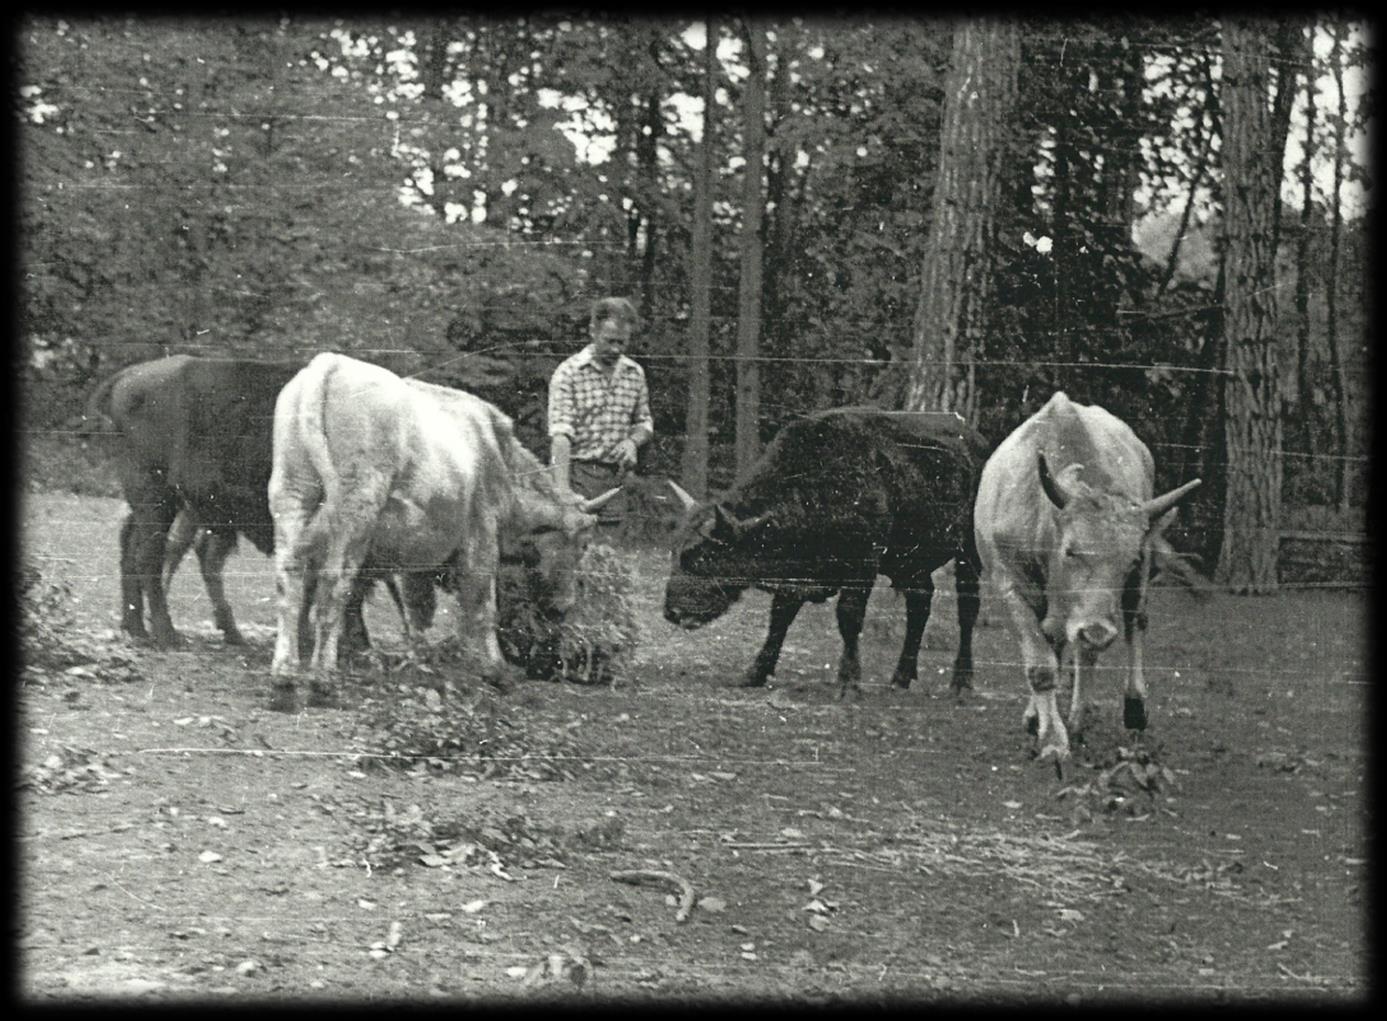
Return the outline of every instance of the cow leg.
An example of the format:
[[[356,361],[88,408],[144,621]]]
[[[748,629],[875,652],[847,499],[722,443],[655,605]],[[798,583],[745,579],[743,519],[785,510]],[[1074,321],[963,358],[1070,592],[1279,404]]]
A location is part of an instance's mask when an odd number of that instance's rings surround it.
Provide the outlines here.
[[[850,688],[858,692],[861,672],[858,650],[858,643],[873,582],[869,580],[861,585],[848,584],[840,592],[836,606],[836,616],[843,647],[838,673],[840,685],[839,698],[844,698]]]
[[[199,538],[200,527],[191,514],[184,510],[178,513],[166,538],[165,554],[162,575],[162,583],[167,593],[173,577],[187,552]]]
[[[314,647],[314,636],[312,614],[318,580],[316,567],[310,563],[305,563],[300,600],[296,623],[296,632],[297,662],[300,666],[308,664],[311,660]]]
[[[1057,762],[1069,757],[1068,735],[1058,709],[1056,687],[1059,663],[1056,653],[1040,629],[1035,610],[1011,586],[1001,585],[999,593],[1008,610],[1021,645],[1025,674],[1030,690],[1029,702],[1023,718],[1026,728],[1037,736],[1039,743],[1039,758],[1043,761],[1052,759]]]
[[[1123,601],[1124,630],[1128,649],[1128,668],[1124,694],[1124,725],[1127,729],[1143,731],[1147,724],[1146,702],[1147,690],[1144,678],[1143,661],[1144,636],[1147,625],[1144,595],[1139,587],[1131,586],[1124,590]]]
[[[907,690],[917,677],[919,648],[929,619],[934,588],[933,579],[926,575],[917,587],[905,590],[907,614],[906,634],[901,654],[892,678],[892,686]]]
[[[332,705],[335,701],[334,682],[338,664],[338,652],[345,620],[345,610],[351,587],[365,559],[369,546],[369,534],[357,534],[345,528],[343,534],[330,537],[327,554],[318,575],[312,605],[315,638],[310,677],[310,703],[316,705]]]
[[[955,562],[955,588],[957,599],[959,638],[951,687],[955,694],[971,688],[974,669],[972,654],[972,636],[980,611],[980,586],[978,565],[966,556],[961,556]]]
[[[499,565],[498,537],[493,523],[482,523],[470,532],[464,545],[464,560],[456,575],[457,588],[455,593],[459,608],[458,633],[464,647],[472,651],[478,661],[483,680],[496,687],[502,684],[503,661],[496,630],[497,621],[496,576]]]
[[[770,675],[774,674],[783,643],[789,628],[806,600],[787,592],[777,591],[773,596],[767,636],[762,647],[744,676],[743,686],[750,687],[763,686]]]
[[[1086,649],[1081,643],[1075,645],[1072,650],[1073,668],[1073,684],[1068,722],[1068,726],[1072,735],[1078,735],[1083,729],[1086,702],[1084,692],[1091,689],[1091,681],[1099,653]]]
[[[129,542],[132,549],[132,561],[136,582],[142,591],[148,608],[151,637],[157,647],[173,647],[182,643],[182,638],[173,627],[162,583],[166,536],[177,513],[176,497],[170,492],[155,502],[142,503],[132,508]]]
[[[370,638],[364,622],[364,603],[375,579],[362,570],[353,578],[344,606],[343,642],[338,655],[348,658],[364,653],[371,648]]]
[[[212,529],[197,543],[196,548],[200,570],[213,610],[215,625],[221,630],[227,645],[244,645],[245,641],[237,626],[230,606],[226,598],[223,581],[223,572],[226,561],[236,547],[237,539],[234,529]]]
[[[135,521],[133,511],[123,519],[119,537],[120,554],[122,629],[133,638],[142,641],[148,640],[148,633],[145,627],[143,616],[144,603],[143,588],[140,584],[136,559]]]
[[[312,592],[312,558],[307,550],[300,549],[301,539],[310,517],[302,502],[290,499],[271,506],[275,527],[275,568],[277,603],[277,633],[271,668],[272,680],[275,690],[272,703],[275,708],[291,709],[296,670],[311,653],[311,633],[306,625]]]

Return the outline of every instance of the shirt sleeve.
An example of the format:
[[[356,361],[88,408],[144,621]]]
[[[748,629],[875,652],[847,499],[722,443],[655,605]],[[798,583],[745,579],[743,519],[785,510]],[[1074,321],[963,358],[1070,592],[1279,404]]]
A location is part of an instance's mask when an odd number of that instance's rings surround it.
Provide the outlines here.
[[[643,427],[652,437],[654,434],[653,418],[650,410],[648,387],[643,369],[640,368],[637,399],[632,415],[631,425],[635,427]]]
[[[561,364],[555,371],[550,381],[547,414],[549,437],[566,436],[572,439],[575,435],[574,423],[576,419],[572,375],[566,364]]]

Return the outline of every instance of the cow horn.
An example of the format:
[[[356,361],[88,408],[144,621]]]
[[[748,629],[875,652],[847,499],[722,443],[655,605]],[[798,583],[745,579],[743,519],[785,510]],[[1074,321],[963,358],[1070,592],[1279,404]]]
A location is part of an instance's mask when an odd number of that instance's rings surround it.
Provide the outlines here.
[[[687,513],[697,505],[698,501],[674,481],[669,478],[668,483],[681,505],[682,511]]]
[[[1038,451],[1038,468],[1041,485],[1046,495],[1055,506],[1062,510],[1069,501],[1069,495],[1051,474],[1044,454]]]
[[[1180,501],[1188,494],[1203,483],[1201,479],[1196,478],[1162,495],[1147,501],[1142,505],[1142,509],[1150,519],[1154,519],[1176,505]]]
[[[593,498],[586,500],[580,505],[580,509],[585,513],[591,514],[603,507],[621,491],[621,487],[618,486],[603,493]]]
[[[734,512],[723,504],[717,504],[714,509],[716,518],[724,529],[734,537],[739,538],[768,521],[772,518],[773,512],[768,510],[749,519],[739,519]]]

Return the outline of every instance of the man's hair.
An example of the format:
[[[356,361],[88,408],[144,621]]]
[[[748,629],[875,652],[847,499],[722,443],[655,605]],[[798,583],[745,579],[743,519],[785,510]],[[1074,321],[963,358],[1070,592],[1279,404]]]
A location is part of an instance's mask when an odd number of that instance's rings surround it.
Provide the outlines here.
[[[598,323],[610,318],[625,320],[634,328],[638,323],[638,318],[635,308],[629,299],[622,297],[606,297],[595,300],[592,305],[589,324],[591,328],[596,327]]]

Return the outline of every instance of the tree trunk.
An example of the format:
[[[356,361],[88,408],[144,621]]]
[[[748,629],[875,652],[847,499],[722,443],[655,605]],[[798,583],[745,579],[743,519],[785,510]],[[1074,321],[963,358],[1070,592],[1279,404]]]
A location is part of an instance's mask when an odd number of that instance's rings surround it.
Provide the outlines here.
[[[1236,593],[1262,593],[1276,591],[1282,472],[1282,432],[1277,362],[1275,264],[1272,235],[1275,196],[1281,181],[1282,165],[1266,156],[1274,142],[1269,102],[1270,51],[1269,22],[1239,16],[1223,18],[1223,140],[1225,228],[1228,274],[1224,324],[1230,377],[1225,382],[1225,429],[1227,444],[1227,491],[1224,512],[1224,535],[1216,577]]]
[[[991,272],[996,212],[1007,155],[1007,127],[1014,107],[1020,56],[1019,35],[1014,21],[985,18],[958,21],[954,28],[953,56],[946,80],[938,175],[932,198],[931,231],[926,241],[920,297],[913,326],[912,366],[902,405],[906,410],[953,410],[975,423],[977,415],[975,361],[980,358],[992,285]]]
[[[1326,328],[1335,414],[1335,501],[1340,511],[1347,511],[1350,503],[1347,481],[1348,467],[1348,400],[1344,366],[1338,330],[1338,268],[1341,254],[1342,218],[1341,196],[1346,152],[1347,110],[1343,71],[1343,42],[1347,29],[1343,22],[1335,22],[1333,29],[1333,43],[1330,60],[1338,95],[1337,112],[1334,128],[1334,159],[1333,188],[1330,202],[1331,228],[1326,304],[1327,312]]]
[[[658,150],[664,126],[661,108],[662,94],[656,90],[645,95],[643,129],[637,141],[640,178],[643,186],[641,198],[644,206],[644,234],[639,274],[639,290],[642,309],[650,307],[656,262],[658,227],[655,217],[656,199],[660,192]]]
[[[1297,336],[1295,373],[1296,449],[1307,456],[1301,472],[1313,479],[1316,474],[1310,455],[1316,411],[1312,397],[1309,360],[1312,329],[1309,301],[1312,271],[1310,261],[1314,199],[1313,155],[1315,150],[1316,103],[1317,95],[1313,43],[1310,37],[1302,43],[1302,58],[1307,61],[1305,79],[1306,119],[1300,177],[1302,204],[1296,254],[1296,277],[1294,297]]]
[[[700,499],[707,494],[709,449],[708,425],[710,394],[709,348],[712,265],[711,236],[712,232],[713,152],[713,109],[716,85],[716,53],[718,34],[716,20],[710,15],[707,19],[703,74],[703,118],[699,160],[695,182],[695,204],[690,275],[691,305],[689,345],[688,394],[681,472],[684,488]]]
[[[739,477],[754,463],[760,452],[759,423],[759,344],[762,294],[763,250],[761,231],[764,208],[763,182],[765,138],[765,31],[759,24],[747,19],[745,26],[749,74],[744,93],[744,144],[745,166],[736,370],[736,468]]]

